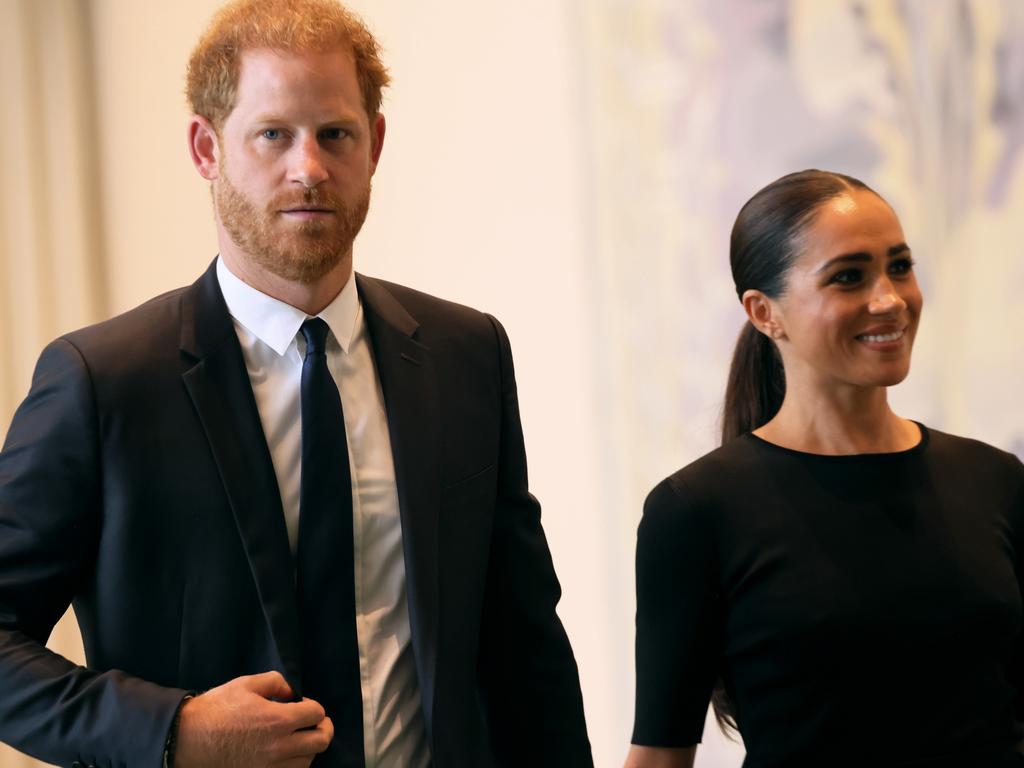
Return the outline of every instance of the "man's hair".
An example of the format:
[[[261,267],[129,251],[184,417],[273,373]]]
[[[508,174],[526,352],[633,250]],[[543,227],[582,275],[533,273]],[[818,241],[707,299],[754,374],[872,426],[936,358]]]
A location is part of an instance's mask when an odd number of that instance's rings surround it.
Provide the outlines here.
[[[218,131],[234,107],[240,72],[240,58],[243,51],[262,48],[298,53],[329,51],[342,46],[352,51],[364,107],[372,121],[380,109],[383,89],[391,82],[388,73],[380,58],[379,44],[361,19],[335,0],[234,0],[216,14],[193,51],[188,64],[186,80],[186,94],[193,113],[207,117]]]

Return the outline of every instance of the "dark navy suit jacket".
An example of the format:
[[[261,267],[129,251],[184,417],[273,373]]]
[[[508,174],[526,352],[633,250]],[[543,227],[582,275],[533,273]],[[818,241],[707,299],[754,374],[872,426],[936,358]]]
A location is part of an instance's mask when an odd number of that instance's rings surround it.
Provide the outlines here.
[[[275,476],[239,345],[212,266],[195,284],[152,300],[124,315],[62,337],[43,350],[29,394],[14,416],[0,460],[0,740],[52,763],[159,768],[170,722],[186,690],[205,690],[240,675],[277,669],[296,687],[302,676],[293,568]],[[502,327],[490,316],[396,285],[356,275],[387,409],[400,503],[414,656],[435,767],[591,766],[576,665],[555,609],[560,593],[534,498],[528,493],[525,457],[510,348]],[[43,647],[54,624],[72,601],[81,627],[89,668],[77,667]]]

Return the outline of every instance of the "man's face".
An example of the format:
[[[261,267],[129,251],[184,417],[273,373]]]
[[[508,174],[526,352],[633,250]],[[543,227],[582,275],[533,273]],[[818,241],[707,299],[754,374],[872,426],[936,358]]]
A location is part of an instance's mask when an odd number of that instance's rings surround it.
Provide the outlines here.
[[[213,188],[218,219],[233,243],[254,265],[287,280],[310,285],[351,255],[352,244],[368,211],[371,178],[375,170],[380,135],[366,115],[351,53],[341,48],[327,53],[289,53],[256,48],[242,53],[235,107],[220,129],[219,172]]]

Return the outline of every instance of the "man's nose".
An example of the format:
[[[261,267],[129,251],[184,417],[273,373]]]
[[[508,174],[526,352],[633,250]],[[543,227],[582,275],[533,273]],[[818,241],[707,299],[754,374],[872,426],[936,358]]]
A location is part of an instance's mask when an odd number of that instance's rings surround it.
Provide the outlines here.
[[[295,144],[293,148],[290,172],[290,180],[299,183],[308,188],[313,188],[328,178],[328,174],[323,161],[321,148],[315,138],[311,137]]]

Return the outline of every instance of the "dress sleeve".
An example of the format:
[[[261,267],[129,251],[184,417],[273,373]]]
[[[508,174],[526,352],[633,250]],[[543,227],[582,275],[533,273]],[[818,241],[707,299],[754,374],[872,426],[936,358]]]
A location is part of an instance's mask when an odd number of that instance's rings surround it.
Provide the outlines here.
[[[721,668],[723,611],[720,595],[716,547],[705,516],[676,477],[660,483],[647,497],[638,533],[636,564],[637,611],[636,622],[636,696],[633,744],[674,748],[690,746],[700,742],[711,693]]]

